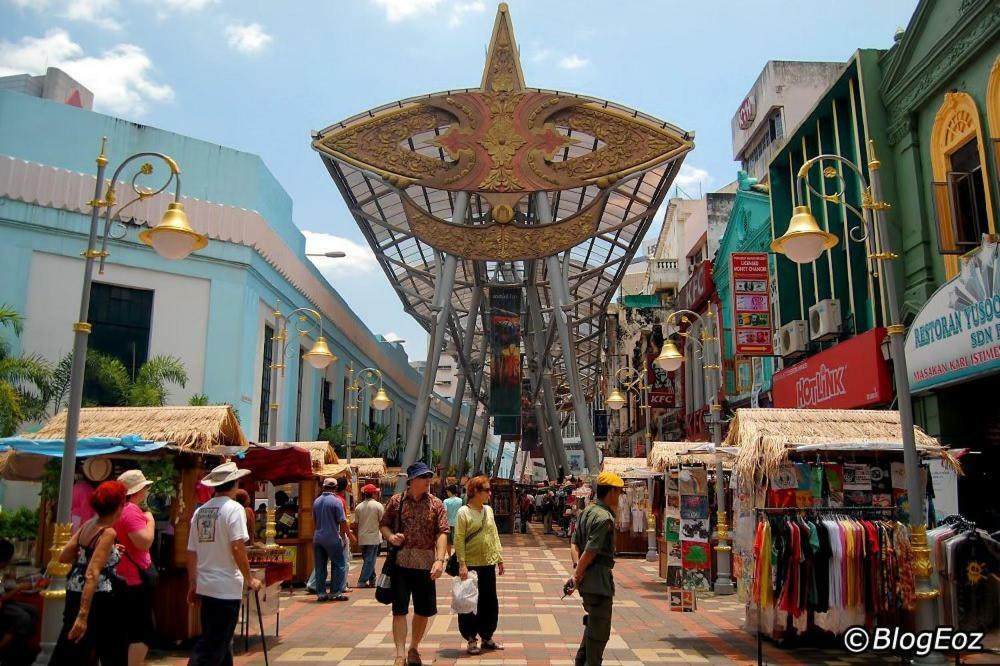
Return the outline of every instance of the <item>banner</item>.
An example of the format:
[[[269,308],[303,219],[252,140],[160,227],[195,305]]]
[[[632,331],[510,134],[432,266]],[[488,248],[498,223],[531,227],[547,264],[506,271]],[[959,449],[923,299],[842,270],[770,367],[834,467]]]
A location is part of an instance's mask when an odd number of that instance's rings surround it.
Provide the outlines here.
[[[881,345],[886,336],[886,328],[876,328],[842,342],[801,362],[774,374],[772,382],[773,403],[775,408],[854,409],[892,402],[893,394],[889,367],[883,356]]]
[[[494,418],[494,435],[521,435],[521,391],[522,387],[521,348],[521,288],[494,287],[489,290],[491,364],[490,369],[490,413]]]
[[[666,371],[655,364],[655,359],[658,354],[650,353],[647,357],[647,384],[650,388],[648,394],[648,403],[651,408],[672,408],[676,406],[675,373]]]
[[[521,406],[521,420],[520,449],[523,451],[533,451],[538,445],[538,425],[533,401],[532,400],[530,380],[525,377],[522,381]]]
[[[594,432],[595,440],[600,441],[606,441],[608,434],[608,414],[606,409],[594,409],[592,413],[592,421]]]
[[[767,253],[731,253],[730,260],[733,307],[733,322],[734,350],[736,356],[773,356],[773,331],[771,321],[768,258]]]

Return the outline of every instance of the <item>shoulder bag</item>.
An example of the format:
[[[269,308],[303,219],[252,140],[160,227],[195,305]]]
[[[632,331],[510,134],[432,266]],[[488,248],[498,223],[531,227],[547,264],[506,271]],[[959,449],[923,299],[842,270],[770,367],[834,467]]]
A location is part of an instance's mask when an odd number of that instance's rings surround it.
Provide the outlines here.
[[[457,559],[457,554],[453,551],[448,560],[444,572],[453,577],[458,576],[459,572],[459,563]],[[484,513],[482,522],[479,528],[474,532],[465,535],[466,544],[477,534],[484,528],[488,517],[487,511],[488,507],[484,507]]]
[[[152,590],[158,585],[160,576],[158,569],[151,559],[149,567],[144,568],[136,562],[123,546],[123,553],[125,556],[137,570],[142,586],[148,590]]]
[[[388,545],[386,558],[376,584],[375,595],[376,600],[381,603],[387,605],[392,603],[394,598],[394,593],[392,589],[392,575],[396,566],[396,561],[399,549],[391,544]],[[400,494],[399,506],[394,523],[394,533],[399,533],[400,531],[403,506],[405,499],[405,493]]]

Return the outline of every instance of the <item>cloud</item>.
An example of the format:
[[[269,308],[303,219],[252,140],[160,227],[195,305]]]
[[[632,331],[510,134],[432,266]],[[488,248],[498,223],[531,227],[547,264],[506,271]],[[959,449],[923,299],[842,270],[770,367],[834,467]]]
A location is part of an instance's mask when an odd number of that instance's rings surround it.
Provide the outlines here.
[[[449,27],[454,28],[460,26],[467,14],[480,13],[485,12],[485,3],[479,0],[470,2],[459,2],[453,7],[453,12],[448,21]]]
[[[83,50],[64,29],[51,29],[42,37],[26,37],[16,43],[0,40],[0,76],[27,73],[36,75],[44,73],[48,66],[58,67],[92,91],[95,96],[95,108],[122,115],[141,116],[147,111],[150,103],[170,101],[175,93],[169,85],[156,83],[149,77],[154,65],[142,48],[132,44],[123,43],[106,50],[98,57],[84,55]]]
[[[537,63],[541,63],[549,59],[553,54],[551,50],[547,48],[542,48],[537,51],[531,56],[531,61]]]
[[[112,16],[118,8],[118,0],[13,0],[14,4],[21,9],[29,9],[44,14],[51,13],[60,18],[88,23],[107,30],[117,31],[121,29],[121,24]]]
[[[373,252],[368,245],[359,243],[347,238],[326,233],[303,230],[306,241],[306,252],[310,254],[320,254],[337,251],[346,253],[344,258],[309,257],[322,273],[327,276],[347,273],[372,272],[378,270],[378,263]]]
[[[673,183],[687,192],[691,196],[697,196],[699,192],[706,192],[714,180],[706,170],[687,164],[683,164]]]
[[[211,5],[216,4],[219,0],[158,0],[159,4],[163,5],[165,8],[185,12],[194,12],[202,10]]]
[[[272,41],[272,37],[265,32],[260,24],[256,23],[248,24],[231,24],[225,27],[225,33],[228,45],[232,48],[244,54],[255,54],[261,51]]]
[[[570,70],[579,69],[589,64],[589,60],[581,57],[575,54],[570,54],[572,55],[565,56],[560,59],[558,64],[560,68]]]
[[[392,23],[413,19],[437,12],[440,8],[448,12],[447,25],[452,28],[460,26],[468,14],[485,12],[486,6],[484,0],[465,0],[454,2],[447,0],[369,0],[384,12],[387,20]]]

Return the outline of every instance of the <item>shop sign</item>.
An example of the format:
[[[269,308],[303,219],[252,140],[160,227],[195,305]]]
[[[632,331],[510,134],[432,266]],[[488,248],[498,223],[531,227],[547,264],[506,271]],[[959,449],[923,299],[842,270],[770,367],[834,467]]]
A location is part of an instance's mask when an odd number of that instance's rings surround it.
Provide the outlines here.
[[[773,356],[773,332],[771,323],[770,292],[768,255],[764,253],[731,253],[730,258],[730,269],[732,285],[734,350],[736,356]]]
[[[707,260],[697,266],[689,279],[679,290],[677,300],[677,309],[684,309],[697,310],[708,298],[714,289],[714,284],[712,279],[711,270],[712,263]]]
[[[960,273],[937,290],[920,311],[909,328],[905,343],[905,354],[911,390],[915,392],[924,391],[1000,370],[1000,259],[996,237],[984,236],[982,247],[964,258]]]
[[[745,130],[750,128],[756,117],[756,101],[752,95],[744,99],[738,110],[738,120],[740,129]]]
[[[882,343],[886,336],[886,328],[877,328],[849,339],[775,374],[772,381],[773,406],[777,408],[842,409],[860,408],[891,402],[893,394],[889,368],[882,354]]]
[[[646,358],[647,375],[646,382],[649,387],[648,394],[648,403],[651,408],[671,408],[676,407],[675,373],[666,371],[655,364],[655,359],[658,354],[650,353]]]

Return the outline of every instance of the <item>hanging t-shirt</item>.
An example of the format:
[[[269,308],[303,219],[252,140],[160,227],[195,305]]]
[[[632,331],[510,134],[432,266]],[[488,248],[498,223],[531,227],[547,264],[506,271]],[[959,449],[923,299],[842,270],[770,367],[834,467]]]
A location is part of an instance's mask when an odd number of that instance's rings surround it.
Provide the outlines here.
[[[232,555],[231,543],[249,540],[244,507],[236,501],[224,496],[216,496],[197,509],[192,517],[189,534],[187,549],[197,554],[197,577],[196,590],[199,595],[220,599],[241,599],[244,585],[244,578]]]

